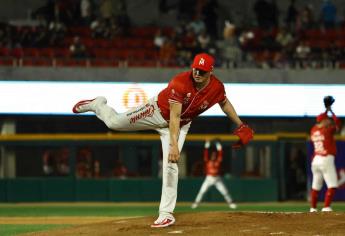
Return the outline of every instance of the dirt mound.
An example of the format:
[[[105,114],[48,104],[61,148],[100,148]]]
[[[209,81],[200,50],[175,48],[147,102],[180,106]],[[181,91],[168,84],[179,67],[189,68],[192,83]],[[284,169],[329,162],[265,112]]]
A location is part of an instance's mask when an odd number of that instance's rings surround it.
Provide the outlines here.
[[[152,217],[149,217],[115,220],[100,223],[86,224],[63,229],[39,233],[33,235],[49,236],[56,235],[66,236],[65,235],[122,235],[134,236],[149,235],[154,236],[175,234],[192,236],[235,235],[304,235],[345,235],[345,213],[339,213],[335,212],[329,213],[271,213],[265,212],[259,213],[255,212],[205,212],[201,213],[181,213],[175,215],[176,221],[175,225],[166,228],[156,229],[150,228],[150,224],[156,219]]]

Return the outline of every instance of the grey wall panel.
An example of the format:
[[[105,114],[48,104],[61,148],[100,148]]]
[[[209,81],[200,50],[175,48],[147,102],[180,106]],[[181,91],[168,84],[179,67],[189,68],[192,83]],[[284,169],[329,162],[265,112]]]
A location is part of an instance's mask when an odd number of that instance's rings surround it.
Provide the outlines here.
[[[31,80],[54,81],[115,81],[124,82],[128,81],[137,82],[167,82],[176,74],[183,71],[188,70],[188,68],[172,69],[144,68],[52,68],[30,67],[17,68],[13,67],[0,67],[0,80]],[[234,70],[222,69],[215,69],[215,74],[221,81],[231,83],[282,83],[299,84],[303,83],[310,84],[345,84],[345,70],[283,70],[273,69],[269,70],[257,69],[238,69]]]

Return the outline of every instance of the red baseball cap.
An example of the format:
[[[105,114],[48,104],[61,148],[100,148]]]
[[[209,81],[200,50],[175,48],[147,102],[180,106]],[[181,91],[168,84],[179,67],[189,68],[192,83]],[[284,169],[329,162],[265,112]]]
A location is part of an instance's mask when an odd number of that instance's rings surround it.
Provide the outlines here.
[[[326,119],[328,119],[328,116],[326,112],[325,112],[323,113],[322,113],[316,117],[317,122],[320,122]]]
[[[194,58],[193,63],[191,67],[194,68],[209,72],[213,70],[214,64],[214,59],[211,55],[204,53],[200,53],[202,54],[197,54]]]

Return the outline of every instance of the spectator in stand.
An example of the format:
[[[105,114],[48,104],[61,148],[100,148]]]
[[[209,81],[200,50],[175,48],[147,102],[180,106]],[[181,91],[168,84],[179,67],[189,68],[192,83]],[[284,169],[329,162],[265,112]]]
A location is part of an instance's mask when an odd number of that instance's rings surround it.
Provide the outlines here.
[[[273,64],[274,54],[270,50],[266,49],[259,53],[258,54],[256,59],[257,61],[257,65],[261,68],[265,69],[272,68],[276,65]]]
[[[99,17],[92,22],[90,26],[92,33],[92,37],[95,38],[110,38],[111,36],[111,28],[107,27],[105,20]]]
[[[278,46],[279,50],[275,52],[273,59],[273,63],[274,67],[281,68],[289,66],[289,59],[293,58],[295,40],[293,36],[290,32],[288,28],[289,27],[282,27],[279,31],[275,38],[277,46]]]
[[[290,57],[282,51],[277,51],[273,53],[272,58],[272,67],[277,68],[289,68],[290,66],[289,62]]]
[[[167,39],[163,36],[162,31],[161,29],[158,29],[154,37],[154,39],[153,43],[155,47],[156,50],[159,51],[160,51],[161,48],[166,40]]]
[[[61,21],[58,20],[50,22],[49,27],[49,32],[50,36],[49,43],[51,46],[56,46],[60,44],[63,40],[65,35],[66,29],[65,25],[61,22]]]
[[[332,44],[327,50],[328,50],[330,62],[332,68],[339,68],[340,64],[340,60],[341,62],[344,58],[344,49],[339,49],[336,44]]]
[[[189,62],[191,61],[192,57],[193,54],[188,50],[184,47],[182,46],[178,46],[177,49],[176,55],[177,55],[176,59],[177,61],[177,65],[182,66],[180,67],[185,67],[189,66]]]
[[[280,48],[283,52],[287,53],[291,52],[293,46],[294,40],[293,36],[290,32],[287,27],[281,27],[279,31],[275,38],[276,42]]]
[[[204,22],[201,18],[202,17],[196,16],[194,20],[190,22],[187,26],[187,30],[189,30],[193,31],[195,35],[199,35],[204,31],[206,30],[206,26]]]
[[[294,57],[295,61],[295,66],[299,67],[300,68],[305,68],[309,66],[309,62],[311,51],[311,50],[307,42],[303,41],[300,41],[298,46],[296,48]]]
[[[93,10],[92,4],[90,0],[81,0],[80,3],[80,9],[81,25],[85,26],[89,26],[92,20],[93,15],[92,8]]]
[[[178,25],[175,26],[174,31],[175,31],[178,38],[180,38],[184,37],[185,33],[186,35],[188,22],[182,21],[181,20],[178,24]]]
[[[324,2],[321,9],[321,21],[323,25],[326,29],[333,28],[335,27],[336,23],[337,11],[336,7],[331,0],[324,0]]]
[[[191,53],[193,56],[199,53],[201,50],[198,44],[196,35],[195,34],[192,30],[188,30],[187,28],[187,31],[185,35],[182,40],[182,42],[184,49]]]
[[[235,29],[236,31],[235,25],[231,24],[228,20],[227,22],[226,20],[225,25],[223,32],[223,39],[218,45],[219,50],[221,54],[221,58],[223,62],[223,65],[227,68],[231,68],[238,67],[239,63],[241,62],[242,54],[242,53],[238,45],[236,34]]]
[[[297,21],[296,30],[301,31],[311,29],[315,27],[314,16],[313,9],[312,5],[307,5],[301,10],[298,16]]]
[[[256,48],[256,45],[254,44],[256,35],[249,29],[244,28],[240,31],[238,39],[240,47],[241,47],[244,53],[248,50],[251,50]]]
[[[161,48],[160,49],[159,54],[160,62],[161,62],[163,66],[175,65],[176,51],[176,46],[175,46],[173,41],[169,39],[165,40]]]
[[[295,6],[295,0],[290,0],[290,4],[287,11],[286,21],[286,25],[288,29],[292,32],[296,31],[295,30],[296,24],[298,13],[298,11]]]
[[[187,23],[180,21],[176,28],[175,27],[173,35],[170,37],[174,40],[176,47],[177,52],[176,53],[176,60],[178,65],[182,67],[186,67],[189,66],[191,60],[193,55],[186,42],[190,41],[189,40],[187,34],[187,26],[186,28]]]
[[[204,51],[208,52],[210,47],[211,40],[210,36],[207,32],[205,28],[198,36],[197,39],[199,45],[202,51]]]
[[[328,48],[325,48],[321,49],[321,55],[317,55],[316,59],[321,59],[320,64],[321,64],[320,67],[325,68],[339,68],[339,63],[342,59],[342,50],[337,47],[336,45],[332,44],[330,44]]]
[[[69,47],[71,57],[79,59],[84,58],[87,56],[85,45],[83,44],[78,36],[76,36],[75,38],[74,36],[73,42],[70,46],[70,49]]]

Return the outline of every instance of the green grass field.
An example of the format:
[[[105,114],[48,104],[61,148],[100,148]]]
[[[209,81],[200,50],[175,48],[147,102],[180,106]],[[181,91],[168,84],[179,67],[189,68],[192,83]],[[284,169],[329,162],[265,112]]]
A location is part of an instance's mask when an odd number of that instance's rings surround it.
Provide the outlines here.
[[[124,217],[147,216],[156,216],[158,209],[158,203],[36,203],[30,204],[0,204],[0,216],[1,220],[18,217],[32,218],[39,217],[88,217]],[[239,203],[238,209],[230,211],[241,211],[298,212],[308,212],[310,206],[305,202],[279,202],[277,203]],[[72,226],[68,224],[8,224],[0,222],[0,236],[16,235],[24,233],[40,231]],[[178,203],[175,212],[189,212],[212,211],[229,211],[229,209],[225,203],[205,203],[195,210],[190,209],[190,203]],[[337,202],[332,205],[334,211],[345,212],[345,202]],[[323,203],[319,203],[320,208]]]

